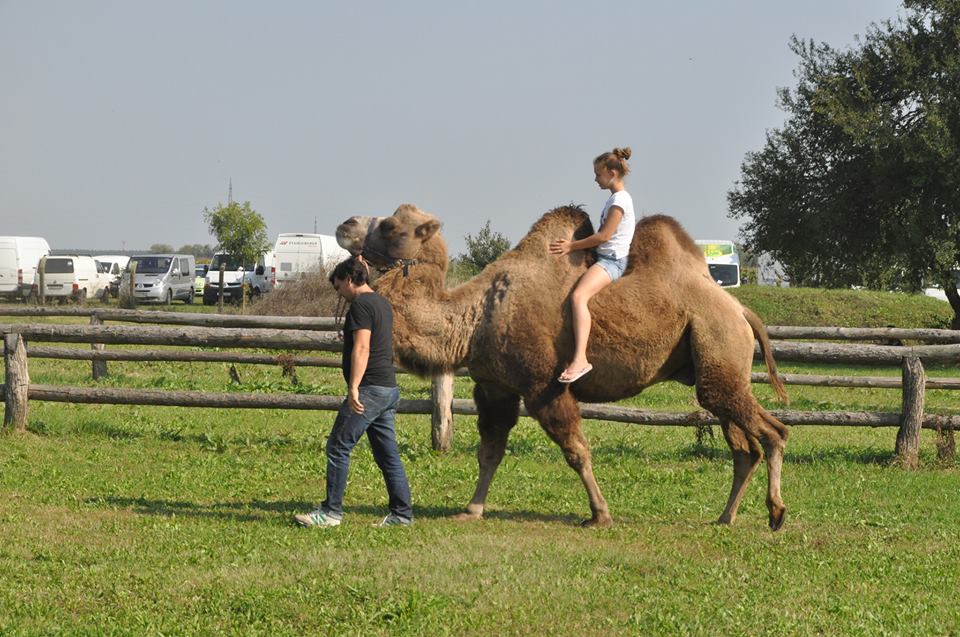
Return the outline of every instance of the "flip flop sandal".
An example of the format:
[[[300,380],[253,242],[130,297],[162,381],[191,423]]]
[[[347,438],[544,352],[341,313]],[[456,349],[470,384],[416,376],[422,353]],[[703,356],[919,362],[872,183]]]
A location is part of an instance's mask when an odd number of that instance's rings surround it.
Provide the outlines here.
[[[593,368],[592,364],[587,364],[586,366],[574,372],[571,376],[565,377],[562,373],[558,380],[560,383],[569,384],[574,382],[579,379],[586,374],[590,372]]]

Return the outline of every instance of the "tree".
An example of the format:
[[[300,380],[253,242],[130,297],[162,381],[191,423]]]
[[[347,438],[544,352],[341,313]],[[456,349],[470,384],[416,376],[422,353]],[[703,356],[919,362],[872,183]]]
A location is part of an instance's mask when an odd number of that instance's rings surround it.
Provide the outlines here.
[[[219,203],[212,211],[204,207],[203,216],[208,225],[211,234],[217,238],[219,248],[237,259],[242,263],[254,263],[269,247],[266,231],[266,224],[262,216],[251,208],[249,201],[242,203],[230,202],[225,206]]]
[[[469,234],[466,235],[465,240],[467,247],[467,252],[459,255],[457,259],[460,265],[476,273],[481,271],[490,263],[494,261],[510,248],[510,241],[499,232],[493,232],[490,227],[491,222],[488,220],[475,237]]]
[[[213,256],[214,252],[213,246],[206,244],[201,244],[186,244],[181,247],[178,252],[182,254],[192,254],[199,258],[208,258]]]
[[[943,285],[960,324],[960,300],[953,274],[960,262],[960,90],[960,0],[906,0],[904,18],[871,25],[855,46],[843,51],[793,37],[790,48],[800,57],[796,88],[779,90],[779,103],[788,116],[783,128],[769,131],[763,149],[746,155],[740,180],[728,195],[731,217],[745,219],[742,236],[751,252],[768,252],[783,265],[790,280],[800,285],[827,286],[861,285],[875,289],[917,290],[932,281]]]
[[[173,253],[174,251],[173,246],[166,244],[158,243],[150,245],[150,253],[156,254]]]

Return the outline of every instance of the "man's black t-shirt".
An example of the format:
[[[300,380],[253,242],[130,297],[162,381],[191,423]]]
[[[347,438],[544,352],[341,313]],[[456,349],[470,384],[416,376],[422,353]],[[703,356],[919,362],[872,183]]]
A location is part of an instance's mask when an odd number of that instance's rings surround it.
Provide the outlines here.
[[[393,360],[392,337],[393,315],[391,306],[385,298],[374,292],[368,292],[357,296],[351,303],[344,323],[344,345],[342,359],[342,366],[345,379],[349,385],[351,368],[351,357],[354,341],[354,331],[358,329],[369,329],[371,333],[369,358],[366,370],[360,382],[360,386],[369,385],[392,387],[397,385]]]

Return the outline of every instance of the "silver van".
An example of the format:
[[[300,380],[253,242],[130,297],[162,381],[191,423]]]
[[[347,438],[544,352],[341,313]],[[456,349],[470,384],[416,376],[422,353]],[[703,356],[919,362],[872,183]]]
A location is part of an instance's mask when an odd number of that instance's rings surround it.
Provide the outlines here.
[[[137,301],[166,303],[170,304],[174,300],[181,300],[188,304],[192,304],[194,300],[195,260],[194,255],[172,254],[151,254],[132,256],[122,276],[119,293],[124,294],[130,285],[130,272],[135,264],[134,295]]]

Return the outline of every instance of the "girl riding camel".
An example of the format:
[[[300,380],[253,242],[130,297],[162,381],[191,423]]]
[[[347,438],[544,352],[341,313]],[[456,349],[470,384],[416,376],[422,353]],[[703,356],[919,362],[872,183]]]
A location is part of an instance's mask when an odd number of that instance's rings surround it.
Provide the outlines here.
[[[627,161],[631,156],[631,149],[627,147],[605,152],[593,160],[595,180],[599,187],[611,193],[601,213],[599,230],[586,238],[575,241],[560,238],[550,243],[549,253],[565,255],[575,250],[588,250],[596,247],[596,261],[581,277],[575,286],[570,297],[575,345],[573,358],[558,379],[562,383],[572,383],[593,369],[586,356],[587,344],[591,328],[591,317],[588,307],[589,300],[599,291],[622,276],[627,266],[628,255],[636,224],[632,198],[625,189],[624,180],[629,171]]]

